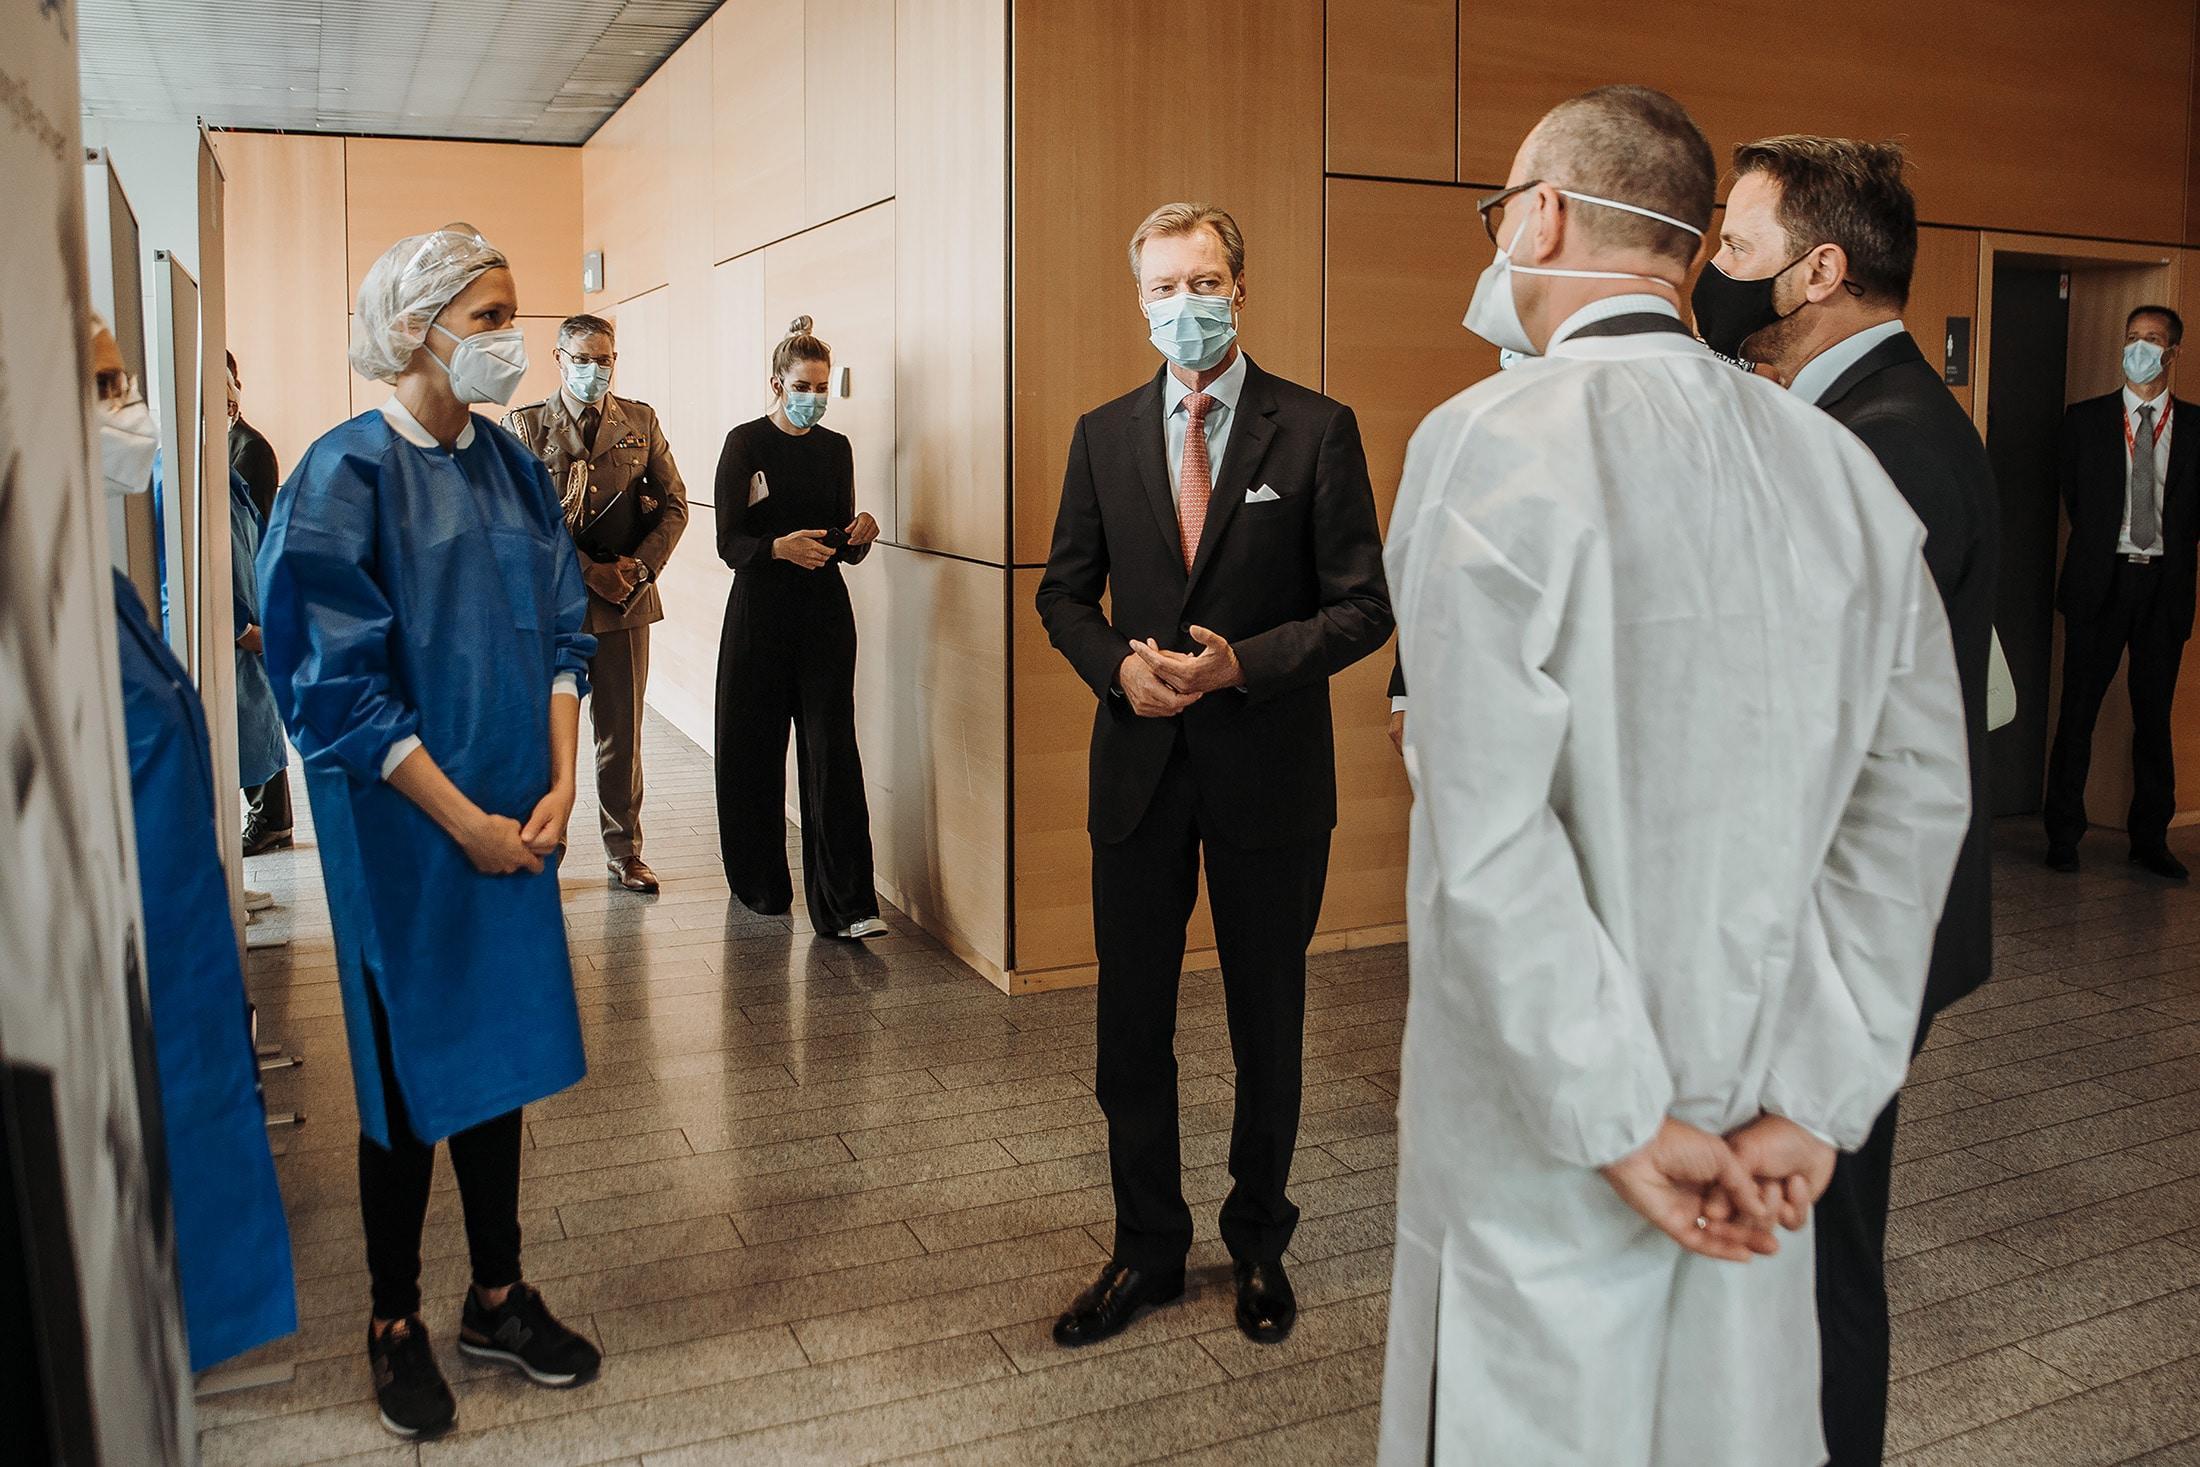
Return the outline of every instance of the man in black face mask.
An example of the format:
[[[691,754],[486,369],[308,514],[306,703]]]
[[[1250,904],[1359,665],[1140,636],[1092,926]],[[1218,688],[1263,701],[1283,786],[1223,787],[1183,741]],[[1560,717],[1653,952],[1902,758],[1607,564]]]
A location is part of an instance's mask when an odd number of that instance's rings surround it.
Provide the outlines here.
[[[1917,1040],[1920,1046],[1934,1015],[1985,982],[1991,966],[1989,803],[1984,790],[1987,680],[1999,542],[1998,498],[1989,462],[1974,426],[1919,350],[1899,318],[1909,293],[1917,242],[1916,212],[1898,145],[1790,135],[1741,146],[1718,251],[1695,287],[1692,303],[1699,331],[1712,350],[1769,367],[1785,385],[1849,427],[1873,453],[1928,530],[1924,556],[1945,605],[1963,694],[1972,772],[1972,821],[1938,928]],[[1883,1260],[1897,1112],[1891,1102],[1861,1150],[1841,1157],[1815,1216],[1824,1385],[1822,1411],[1832,1467],[1877,1467],[1883,1456],[1889,1359],[1889,1332]]]

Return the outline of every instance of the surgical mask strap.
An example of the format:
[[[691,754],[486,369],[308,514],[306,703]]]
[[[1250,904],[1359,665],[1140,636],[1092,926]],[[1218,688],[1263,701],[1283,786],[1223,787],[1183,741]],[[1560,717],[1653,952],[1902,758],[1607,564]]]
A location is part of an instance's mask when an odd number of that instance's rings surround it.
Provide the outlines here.
[[[1525,220],[1504,250],[1509,269],[1518,273],[1549,278],[1612,280],[1641,280],[1665,285],[1677,291],[1679,287],[1659,277],[1633,272],[1608,271],[1525,266],[1510,258],[1525,226]],[[1627,203],[1559,188],[1557,192],[1563,197],[1638,215],[1670,225],[1702,240],[1704,231],[1658,211]]]

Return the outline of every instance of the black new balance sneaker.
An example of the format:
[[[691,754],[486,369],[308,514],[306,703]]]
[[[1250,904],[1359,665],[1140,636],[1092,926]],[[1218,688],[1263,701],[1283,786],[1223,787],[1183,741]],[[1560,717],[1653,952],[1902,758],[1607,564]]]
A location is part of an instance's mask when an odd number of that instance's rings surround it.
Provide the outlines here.
[[[536,1383],[553,1388],[571,1388],[595,1379],[602,1358],[592,1342],[570,1330],[551,1315],[537,1290],[523,1281],[512,1286],[504,1302],[494,1310],[483,1305],[476,1290],[468,1289],[462,1314],[459,1349],[467,1355],[520,1370]]]
[[[456,1412],[455,1400],[437,1364],[424,1323],[416,1316],[397,1321],[379,1334],[369,1322],[368,1350],[381,1422],[390,1433],[407,1440],[422,1440],[441,1435],[453,1424]]]

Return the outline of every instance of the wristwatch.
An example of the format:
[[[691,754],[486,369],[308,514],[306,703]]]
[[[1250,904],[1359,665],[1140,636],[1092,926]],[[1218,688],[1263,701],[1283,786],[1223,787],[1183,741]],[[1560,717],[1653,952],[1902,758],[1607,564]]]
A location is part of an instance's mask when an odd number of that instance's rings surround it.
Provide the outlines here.
[[[646,585],[654,579],[650,568],[646,562],[638,562],[637,585]]]

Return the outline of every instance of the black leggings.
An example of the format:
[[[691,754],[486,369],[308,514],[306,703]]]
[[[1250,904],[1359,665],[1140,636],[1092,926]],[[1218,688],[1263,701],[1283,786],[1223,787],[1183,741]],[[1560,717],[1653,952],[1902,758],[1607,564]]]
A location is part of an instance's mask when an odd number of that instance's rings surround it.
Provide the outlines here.
[[[420,1306],[421,1242],[432,1182],[434,1147],[413,1134],[391,1063],[387,1018],[369,980],[369,1000],[392,1146],[384,1148],[362,1133],[358,1151],[359,1182],[374,1318],[391,1321],[419,1313]],[[474,1284],[486,1291],[520,1281],[521,1232],[518,1220],[522,1113],[517,1109],[448,1137],[452,1167],[460,1190]]]

